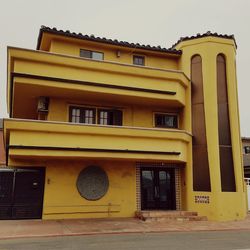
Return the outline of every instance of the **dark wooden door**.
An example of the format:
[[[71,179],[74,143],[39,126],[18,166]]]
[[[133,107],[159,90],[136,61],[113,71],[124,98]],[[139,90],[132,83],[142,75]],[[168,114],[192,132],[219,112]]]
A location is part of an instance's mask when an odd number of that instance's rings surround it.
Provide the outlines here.
[[[5,206],[0,205],[0,219],[37,219],[42,217],[43,198],[44,186],[45,172],[43,168],[25,168],[21,169],[15,169],[5,172],[0,171],[0,180],[4,182],[0,182],[0,201],[5,201]]]
[[[143,210],[153,209],[164,210],[172,210],[176,209],[175,200],[175,180],[174,169],[154,168],[142,168],[141,171],[141,205]]]

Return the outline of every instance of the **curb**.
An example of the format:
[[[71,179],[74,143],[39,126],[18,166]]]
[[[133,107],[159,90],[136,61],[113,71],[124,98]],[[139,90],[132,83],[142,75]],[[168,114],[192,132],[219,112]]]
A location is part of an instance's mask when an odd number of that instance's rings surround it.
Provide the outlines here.
[[[153,233],[151,234],[164,233],[180,233],[201,232],[211,232],[232,231],[250,231],[250,228],[232,228],[228,229],[224,228],[217,229],[219,228],[215,229],[209,229],[179,230],[152,230],[144,231],[140,230],[136,231],[121,231],[99,232],[95,231],[91,232],[71,233],[59,234],[50,234],[44,235],[46,234],[34,235],[18,235],[6,236],[0,237],[0,240],[23,239],[26,238],[41,238],[50,237],[79,236],[84,236],[105,235],[112,235],[133,234],[148,234]]]

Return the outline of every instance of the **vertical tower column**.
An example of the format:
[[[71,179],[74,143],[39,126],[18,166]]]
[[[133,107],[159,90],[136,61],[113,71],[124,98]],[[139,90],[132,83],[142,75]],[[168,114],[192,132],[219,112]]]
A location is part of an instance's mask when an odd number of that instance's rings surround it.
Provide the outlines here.
[[[219,36],[216,34],[207,33],[207,34],[184,39],[176,45],[176,49],[181,49],[183,52],[180,62],[180,69],[184,71],[191,80],[191,89],[192,131],[193,136],[192,149],[192,164],[186,169],[189,186],[186,190],[187,209],[197,211],[202,215],[207,215],[209,219],[216,220],[230,220],[241,219],[246,216],[246,196],[243,181],[243,175],[241,157],[240,132],[237,93],[235,61],[235,53],[236,47],[233,37],[225,36]]]

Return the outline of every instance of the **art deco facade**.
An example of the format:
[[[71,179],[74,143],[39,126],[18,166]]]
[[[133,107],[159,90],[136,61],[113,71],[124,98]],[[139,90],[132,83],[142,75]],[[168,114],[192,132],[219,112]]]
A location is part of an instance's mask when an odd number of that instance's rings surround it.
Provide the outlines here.
[[[13,177],[16,195],[2,210],[11,218],[40,218],[47,219],[68,218],[133,217],[137,211],[151,210],[177,210],[194,211],[213,220],[232,220],[245,218],[246,212],[246,195],[243,176],[235,62],[236,44],[233,36],[219,35],[210,33],[184,38],[169,49],[134,44],[41,27],[36,50],[8,47],[8,107],[10,119],[4,119],[4,132],[8,158],[9,175]]]

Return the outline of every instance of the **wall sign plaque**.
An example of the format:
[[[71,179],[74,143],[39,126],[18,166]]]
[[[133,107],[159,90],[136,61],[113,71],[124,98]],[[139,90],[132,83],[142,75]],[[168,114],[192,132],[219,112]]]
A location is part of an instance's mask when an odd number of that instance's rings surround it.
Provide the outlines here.
[[[106,173],[103,169],[98,166],[89,166],[87,167],[81,171],[78,177],[76,185],[79,193],[83,197],[88,200],[97,200],[101,198],[107,193],[109,185],[109,182],[108,177]]]

